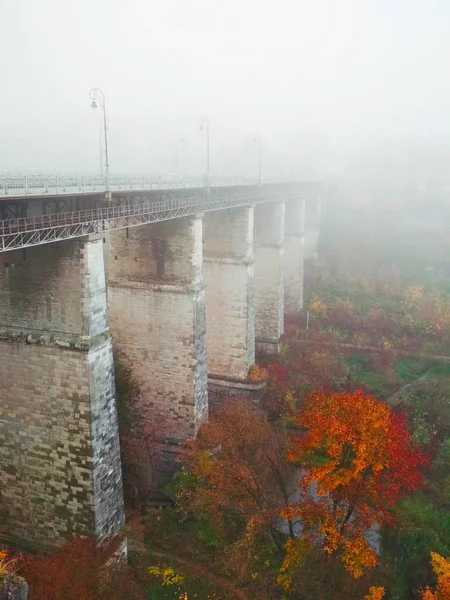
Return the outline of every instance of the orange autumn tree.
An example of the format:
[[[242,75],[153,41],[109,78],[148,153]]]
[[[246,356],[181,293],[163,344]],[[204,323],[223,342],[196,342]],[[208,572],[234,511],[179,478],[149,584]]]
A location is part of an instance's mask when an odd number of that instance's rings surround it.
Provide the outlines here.
[[[422,600],[450,600],[450,559],[445,559],[437,553],[432,552],[431,555],[432,567],[437,579],[437,586],[435,591],[432,591],[428,586],[422,593]]]
[[[265,539],[282,554],[284,536],[277,527],[278,512],[288,504],[292,486],[294,467],[285,459],[288,440],[285,432],[274,427],[263,413],[250,407],[245,401],[236,400],[220,407],[211,416],[210,421],[202,427],[186,456],[189,468],[181,471],[181,483],[177,495],[178,505],[188,513],[194,513],[203,518],[207,517],[228,541],[227,554],[229,566],[243,573],[252,556],[251,548],[258,548],[258,540]],[[287,525],[290,535],[293,535],[292,523],[288,521]]]
[[[304,430],[304,435],[294,437],[288,453],[289,459],[302,469],[301,487],[302,495],[301,500],[282,511],[282,516],[292,519],[301,518],[302,536],[288,541],[285,563],[282,568],[282,581],[288,581],[290,564],[298,564],[307,539],[311,547],[321,547],[329,558],[340,559],[347,571],[356,578],[377,564],[376,552],[367,540],[374,527],[393,523],[391,510],[396,501],[419,487],[422,477],[420,469],[427,461],[423,452],[412,444],[404,416],[393,413],[387,404],[361,391],[332,393],[321,390],[312,392],[306,399],[302,408],[294,417],[295,423]]]

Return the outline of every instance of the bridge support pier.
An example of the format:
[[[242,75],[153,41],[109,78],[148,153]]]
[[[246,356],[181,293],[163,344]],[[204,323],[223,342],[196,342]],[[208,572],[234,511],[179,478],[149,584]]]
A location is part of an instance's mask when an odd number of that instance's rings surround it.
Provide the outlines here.
[[[76,241],[68,241],[0,254],[0,535],[3,540],[25,548],[57,544],[75,534],[92,535],[101,540],[117,534],[124,524],[123,502],[112,349],[108,328],[102,239],[81,238]]]
[[[305,200],[293,200],[286,202],[285,221],[284,286],[285,315],[297,315],[303,306],[304,253],[303,244],[305,209]]]
[[[169,462],[180,441],[195,436],[200,425],[208,417],[206,350],[205,295],[202,274],[202,216],[198,215],[112,232],[110,240],[109,282],[108,297],[112,332],[117,356],[130,369],[141,391],[137,410],[142,428],[157,427],[159,437],[168,453],[166,457]]]
[[[284,330],[284,290],[283,271],[284,251],[285,203],[278,202],[256,205],[255,212],[254,236],[255,276],[255,323],[256,351],[270,355],[278,353],[280,338]]]
[[[204,274],[206,289],[206,311],[208,358],[208,373],[210,378],[217,379],[225,378],[241,381],[247,378],[249,367],[255,362],[255,332],[254,287],[253,231],[254,206],[234,208],[205,214],[204,221]]]
[[[304,260],[316,259],[318,256],[319,238],[320,232],[320,227],[322,208],[322,202],[320,197],[311,199],[306,203],[306,208],[304,232]]]

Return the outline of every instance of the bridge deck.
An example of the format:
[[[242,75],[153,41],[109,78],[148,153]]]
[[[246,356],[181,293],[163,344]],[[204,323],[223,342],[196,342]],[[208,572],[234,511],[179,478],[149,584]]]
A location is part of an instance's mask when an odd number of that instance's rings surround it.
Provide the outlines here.
[[[141,202],[126,204],[119,206],[104,206],[90,209],[25,217],[0,221],[0,252],[84,236],[90,234],[100,234],[108,231],[192,215],[200,212],[224,209],[256,203],[291,200],[303,197],[303,187],[295,189],[281,185],[276,194],[271,190],[252,187],[245,191],[241,188],[235,191],[221,192],[216,189],[214,193],[208,194],[203,191],[189,197],[170,197],[164,200],[145,201],[145,196],[141,197]]]

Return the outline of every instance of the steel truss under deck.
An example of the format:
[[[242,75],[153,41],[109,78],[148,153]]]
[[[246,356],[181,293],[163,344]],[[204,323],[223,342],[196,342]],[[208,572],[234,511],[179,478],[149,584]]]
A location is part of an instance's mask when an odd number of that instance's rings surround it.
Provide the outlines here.
[[[263,192],[255,191],[244,193],[242,191],[236,194],[227,193],[184,198],[178,198],[118,206],[112,206],[72,212],[65,212],[0,221],[0,252],[30,247],[47,243],[76,238],[90,234],[101,234],[109,231],[193,215],[199,213],[273,201],[273,196],[267,197]],[[300,191],[283,191],[276,194],[276,201],[285,201],[302,198]]]

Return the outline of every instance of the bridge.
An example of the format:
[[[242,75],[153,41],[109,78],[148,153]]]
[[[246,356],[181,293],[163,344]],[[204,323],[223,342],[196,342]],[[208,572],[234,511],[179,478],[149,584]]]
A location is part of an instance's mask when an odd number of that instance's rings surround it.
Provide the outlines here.
[[[252,388],[247,375],[257,352],[277,353],[285,314],[300,311],[303,299],[303,258],[313,251],[317,239],[321,184],[308,182],[213,182],[207,190],[198,180],[165,182],[161,179],[111,178],[107,196],[103,180],[84,177],[62,179],[55,176],[37,181],[26,177],[3,180],[0,202],[0,530],[3,539],[22,546],[54,545],[74,534],[91,534],[102,540],[117,533],[124,526],[123,501],[113,358],[128,367],[140,390],[137,409],[140,424],[132,433],[138,439],[148,424],[158,424],[160,442],[167,458],[174,455],[182,441],[193,437],[207,417],[211,399]],[[304,247],[305,211],[312,213],[310,243]]]

